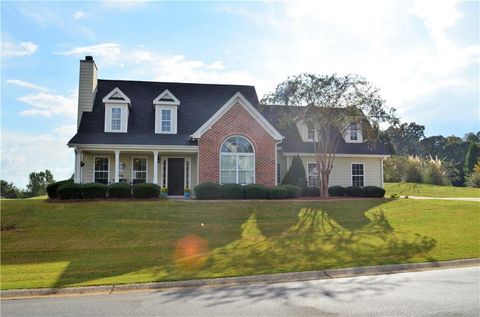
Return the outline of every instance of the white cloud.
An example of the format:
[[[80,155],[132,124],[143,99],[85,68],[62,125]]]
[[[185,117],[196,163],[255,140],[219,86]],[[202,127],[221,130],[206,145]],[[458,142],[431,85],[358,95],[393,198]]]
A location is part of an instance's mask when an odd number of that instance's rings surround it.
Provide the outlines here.
[[[48,169],[52,172],[55,179],[58,180],[69,178],[73,172],[73,151],[67,148],[66,144],[72,135],[70,131],[66,134],[61,133],[47,134],[37,134],[3,130],[1,138],[2,144],[0,157],[1,163],[1,178],[13,183],[20,188],[25,188],[28,182],[28,175],[32,172],[42,171]]]
[[[14,79],[10,79],[6,80],[7,85],[8,84],[16,85],[21,87],[35,90],[42,91],[47,91],[49,90],[45,87],[40,86],[26,81]]]
[[[15,43],[11,41],[6,40],[2,40],[2,57],[13,57],[28,56],[33,54],[37,51],[39,46],[37,44],[30,42],[25,42]]]
[[[77,93],[75,92],[68,96],[64,96],[56,94],[52,94],[43,92],[38,92],[40,93],[31,94],[18,98],[18,100],[31,106],[31,108],[26,110],[20,111],[19,114],[23,116],[46,116],[44,117],[60,116],[75,117],[77,113]]]
[[[106,1],[102,1],[103,5],[108,8],[121,10],[124,11],[130,10],[135,8],[142,7],[150,1],[146,0],[119,0],[121,1],[115,0],[104,0]]]
[[[80,20],[85,18],[86,17],[86,13],[84,11],[78,10],[80,11],[75,11],[72,16],[74,20]]]

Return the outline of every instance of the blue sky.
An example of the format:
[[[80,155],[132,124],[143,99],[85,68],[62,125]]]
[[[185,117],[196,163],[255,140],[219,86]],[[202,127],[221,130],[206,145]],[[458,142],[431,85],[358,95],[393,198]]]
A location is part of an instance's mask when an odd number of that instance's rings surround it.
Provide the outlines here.
[[[145,1],[123,2],[5,2],[1,3],[2,42],[1,75],[1,122],[2,126],[1,177],[22,187],[26,185],[29,172],[50,169],[58,180],[73,173],[73,154],[66,144],[75,132],[79,60],[86,55],[93,55],[99,69],[99,78],[254,84],[260,97],[288,76],[308,71],[321,74],[336,73],[356,73],[364,76],[378,86],[388,105],[397,109],[403,121],[415,121],[426,126],[426,135],[460,135],[479,130],[479,1],[400,1],[230,2],[151,2]]]

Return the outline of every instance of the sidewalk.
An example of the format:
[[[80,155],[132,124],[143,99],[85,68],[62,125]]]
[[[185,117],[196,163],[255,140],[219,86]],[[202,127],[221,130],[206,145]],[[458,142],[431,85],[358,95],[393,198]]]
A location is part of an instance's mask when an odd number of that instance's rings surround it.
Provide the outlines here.
[[[463,201],[467,201],[480,202],[480,198],[464,198],[458,197],[454,198],[434,197],[416,196],[408,195],[402,195],[404,196],[400,196],[400,198],[409,199],[428,200],[444,200]]]

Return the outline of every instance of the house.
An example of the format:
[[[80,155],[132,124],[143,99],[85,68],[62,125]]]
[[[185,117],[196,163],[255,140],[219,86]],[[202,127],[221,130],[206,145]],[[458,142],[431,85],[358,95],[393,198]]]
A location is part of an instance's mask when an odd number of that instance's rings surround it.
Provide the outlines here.
[[[310,186],[318,186],[319,182],[314,155],[312,131],[300,123],[284,128],[276,124],[272,116],[275,112],[273,106],[265,106],[260,111],[258,98],[254,86],[110,80],[97,79],[97,65],[90,55],[80,62],[77,134],[67,143],[75,152],[75,183],[99,182],[104,183],[124,182],[132,184],[146,182],[168,187],[169,195],[182,195],[185,187],[193,188],[197,184],[209,181],[221,183],[257,183],[272,187],[279,183],[289,167],[293,157],[299,154],[303,161]],[[354,126],[340,145],[330,179],[330,185],[383,186],[383,159],[389,155],[383,148],[370,149],[363,141],[360,127]]]

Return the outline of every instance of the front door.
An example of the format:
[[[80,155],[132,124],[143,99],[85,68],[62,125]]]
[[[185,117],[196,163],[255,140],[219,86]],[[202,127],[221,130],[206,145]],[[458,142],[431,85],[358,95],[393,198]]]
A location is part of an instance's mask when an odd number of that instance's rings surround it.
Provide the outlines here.
[[[184,191],[184,158],[168,158],[168,195],[183,195]]]

